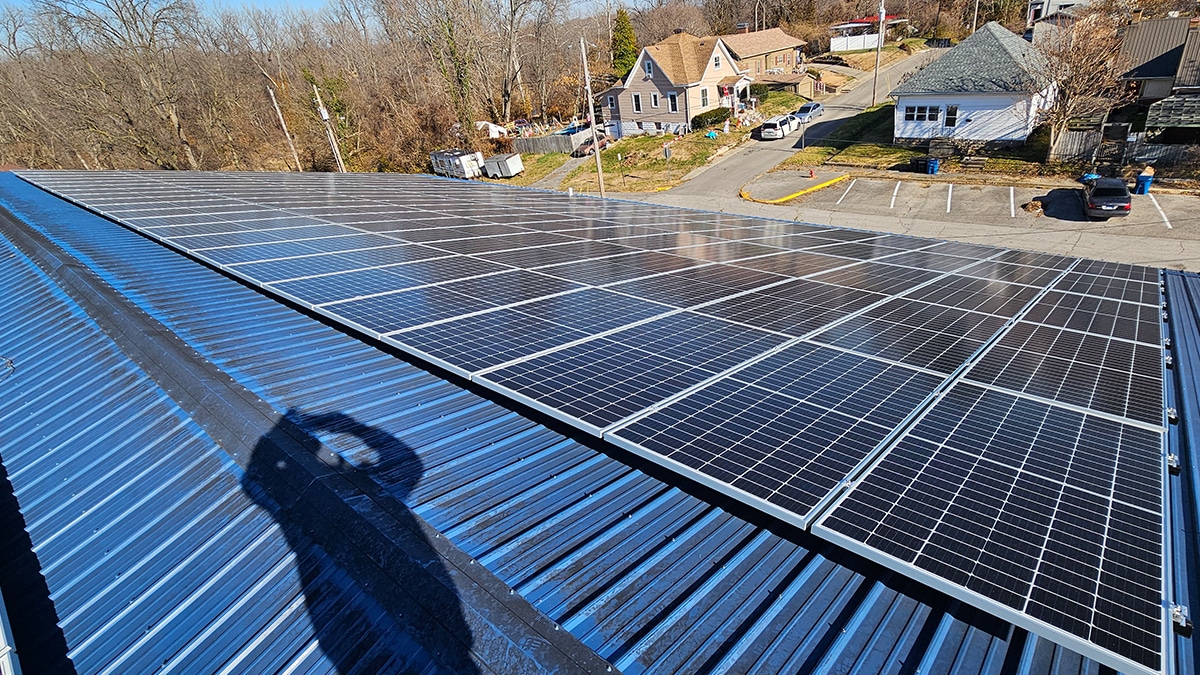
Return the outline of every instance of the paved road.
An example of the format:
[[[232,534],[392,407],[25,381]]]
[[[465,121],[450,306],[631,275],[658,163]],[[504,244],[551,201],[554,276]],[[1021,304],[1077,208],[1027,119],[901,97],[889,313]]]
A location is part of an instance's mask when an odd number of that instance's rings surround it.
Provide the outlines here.
[[[800,133],[796,132],[784,139],[769,141],[752,140],[719,160],[681,185],[669,190],[672,195],[736,195],[741,187],[757,175],[770,169],[790,156],[801,147]],[[834,97],[825,102],[826,114],[805,129],[805,141],[809,142],[825,137],[846,120],[870,106],[872,77],[865,75],[852,90]],[[942,50],[931,50],[914,55],[880,70],[877,101],[885,101],[887,92],[894,87],[905,73],[914,71],[935,59]]]

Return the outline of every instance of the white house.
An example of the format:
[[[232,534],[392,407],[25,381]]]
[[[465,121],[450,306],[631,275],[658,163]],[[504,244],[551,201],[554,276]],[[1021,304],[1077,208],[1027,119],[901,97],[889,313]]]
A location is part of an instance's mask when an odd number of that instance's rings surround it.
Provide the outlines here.
[[[896,100],[894,134],[897,143],[912,142],[940,138],[989,142],[996,141],[1023,142],[1038,123],[1039,113],[1053,104],[1055,88],[1042,56],[1030,43],[994,22],[989,22],[965,40],[889,93]]]

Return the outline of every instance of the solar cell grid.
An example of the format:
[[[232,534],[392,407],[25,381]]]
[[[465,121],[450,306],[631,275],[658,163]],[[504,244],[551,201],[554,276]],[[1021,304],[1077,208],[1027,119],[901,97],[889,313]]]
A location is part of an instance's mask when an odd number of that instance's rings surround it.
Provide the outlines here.
[[[1163,633],[1161,604],[1162,585],[1161,511],[1124,504],[1117,481],[1156,485],[1160,475],[1161,433],[962,384],[952,389],[821,521],[817,528],[856,546],[863,545],[947,582],[946,590],[967,600],[961,587],[1002,606],[1041,622],[1081,641],[1110,649],[1151,670],[1159,668]],[[1134,475],[1117,479],[1112,468],[1133,457]]]
[[[568,415],[598,429],[602,429],[688,388],[747,359],[782,343],[785,338],[711,318],[681,312],[549,354],[511,365],[487,375],[486,379],[560,413]]]
[[[1158,304],[1159,290],[1157,283],[1146,282],[1072,272],[1068,274],[1054,286],[1055,290],[1152,305]]]
[[[298,256],[325,252],[319,245],[297,242],[271,242],[266,244],[257,244],[226,248],[214,248],[199,252],[193,252],[196,256],[221,265],[259,261]]]
[[[1151,306],[1052,291],[1039,300],[1023,318],[1027,321],[1105,336],[1156,344],[1161,343],[1161,329],[1159,308]]]
[[[1018,321],[966,374],[969,379],[1118,416],[1153,424],[1160,423],[1163,415],[1162,402],[1161,355],[1160,348]]]
[[[896,299],[873,308],[813,337],[815,341],[827,343],[866,354],[950,374],[962,365],[1007,322],[1003,318],[902,299]]]
[[[393,245],[329,253],[319,253],[262,262],[241,263],[229,266],[242,274],[262,282],[271,282],[330,273],[348,271],[408,262],[447,255],[443,252],[417,245],[392,242]]]
[[[738,267],[744,267],[786,276],[801,277],[832,269],[849,265],[855,263],[846,259],[801,251],[793,251],[738,261],[730,263]]]
[[[656,252],[648,251],[612,257],[562,264],[558,264],[540,269],[541,273],[595,285],[621,282],[656,274],[678,270],[705,264],[697,260]]]
[[[403,344],[427,354],[450,369],[465,375],[588,337],[588,333],[566,327],[558,323],[534,317],[513,309],[501,309],[495,311],[438,324],[402,333]]]
[[[971,311],[984,312],[1001,316],[1014,317],[1038,295],[1038,289],[1027,286],[978,279],[956,275],[949,275],[936,283],[909,293],[906,297],[923,301]]]
[[[665,274],[648,279],[639,279],[611,286],[610,290],[679,307],[691,307],[741,292],[784,281],[787,277],[725,265],[704,265]]]
[[[925,250],[914,250],[887,257],[887,264],[908,266],[920,269],[950,272],[968,266],[976,259],[956,256],[944,255]]]
[[[354,231],[334,226],[309,227],[278,229],[264,229],[218,234],[200,234],[177,236],[165,236],[171,243],[188,249],[197,251],[206,249],[285,241],[306,241],[315,242],[330,237],[339,237],[356,234]]]
[[[517,250],[533,247],[577,241],[570,237],[549,233],[530,233],[495,236],[473,236],[456,240],[445,240],[430,242],[426,245],[455,253],[466,254],[480,254],[494,251]],[[402,238],[407,238],[408,233],[403,232],[396,235]]]
[[[1059,275],[1060,271],[1051,269],[990,260],[982,261],[958,271],[961,275],[996,281],[1028,285],[1041,288],[1051,283]]]
[[[862,260],[870,260],[895,255],[902,253],[902,249],[893,248],[876,244],[872,241],[853,242],[830,244],[824,244],[812,250],[823,255],[831,255]]]
[[[709,305],[697,310],[701,313],[752,326],[793,336],[802,336],[836,320],[844,317],[884,298],[885,296],[855,289],[801,280],[797,280],[758,291],[754,291]]]
[[[595,258],[600,258],[631,253],[633,249],[603,242],[583,241],[576,240],[569,243],[489,253],[478,254],[481,258],[507,265],[526,268],[533,268]]]
[[[813,280],[891,295],[902,293],[943,275],[941,272],[890,265],[880,262],[867,261],[854,266],[837,269],[814,276]]]

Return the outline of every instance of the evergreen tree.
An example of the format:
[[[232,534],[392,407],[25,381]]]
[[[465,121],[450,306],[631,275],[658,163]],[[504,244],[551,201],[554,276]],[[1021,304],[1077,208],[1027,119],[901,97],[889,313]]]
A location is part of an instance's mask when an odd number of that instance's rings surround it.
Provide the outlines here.
[[[637,46],[637,40],[631,20],[625,9],[621,8],[617,12],[613,27],[611,49],[613,71],[623,79],[632,69],[636,63],[639,53]]]

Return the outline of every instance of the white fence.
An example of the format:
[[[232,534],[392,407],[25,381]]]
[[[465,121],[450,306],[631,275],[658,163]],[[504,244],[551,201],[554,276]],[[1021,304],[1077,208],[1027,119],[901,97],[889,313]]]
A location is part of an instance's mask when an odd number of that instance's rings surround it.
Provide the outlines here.
[[[830,52],[842,52],[875,49],[878,43],[879,34],[869,34],[852,36],[838,37],[831,38]]]

